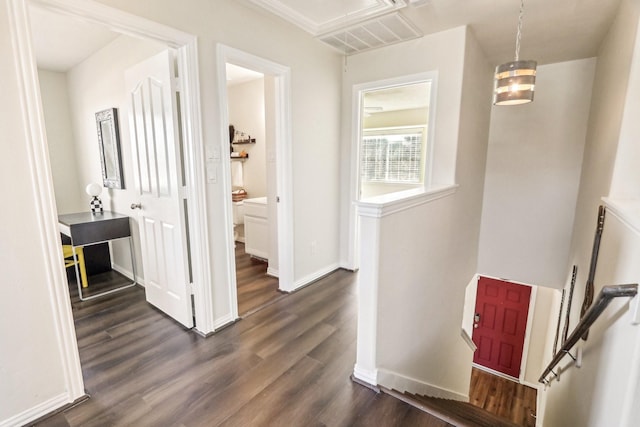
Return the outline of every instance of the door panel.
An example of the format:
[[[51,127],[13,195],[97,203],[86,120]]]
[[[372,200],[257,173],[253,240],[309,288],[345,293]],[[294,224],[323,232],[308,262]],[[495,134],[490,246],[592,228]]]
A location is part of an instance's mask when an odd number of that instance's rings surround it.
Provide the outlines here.
[[[473,340],[478,348],[474,355],[474,363],[478,364],[513,377],[519,377],[531,291],[531,287],[494,279],[480,277],[478,283],[478,290],[476,300],[476,319],[474,323]]]
[[[142,258],[146,285],[145,290],[147,301],[189,328],[193,326],[191,296],[188,284],[187,251],[184,214],[181,193],[180,147],[177,130],[173,124],[177,122],[172,53],[165,51],[128,69],[125,77],[130,109],[129,115],[132,143],[135,155],[134,172],[140,207],[138,211]]]

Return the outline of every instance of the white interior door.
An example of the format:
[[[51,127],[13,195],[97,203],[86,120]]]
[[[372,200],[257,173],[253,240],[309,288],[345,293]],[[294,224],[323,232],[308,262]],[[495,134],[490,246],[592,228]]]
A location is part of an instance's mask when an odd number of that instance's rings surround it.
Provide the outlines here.
[[[193,327],[193,321],[190,289],[188,285],[188,263],[182,191],[181,155],[178,137],[173,54],[167,50],[128,69],[125,76],[127,93],[129,97],[129,120],[134,158],[135,185],[139,195],[137,205],[146,297],[147,301],[187,327]]]

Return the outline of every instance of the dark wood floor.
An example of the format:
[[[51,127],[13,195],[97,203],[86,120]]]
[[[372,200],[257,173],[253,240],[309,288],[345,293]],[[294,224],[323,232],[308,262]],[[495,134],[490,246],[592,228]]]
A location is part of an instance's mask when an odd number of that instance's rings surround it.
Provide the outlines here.
[[[536,414],[536,405],[537,393],[536,389],[509,380],[489,373],[473,367],[472,372],[470,394],[470,403],[508,420],[523,427],[534,427],[536,419],[531,414]]]
[[[278,291],[279,284],[278,279],[267,275],[267,271],[268,263],[264,261],[254,258],[245,253],[245,245],[237,241],[235,251],[237,286],[238,312],[241,317],[248,315],[266,305],[286,295]]]
[[[88,401],[40,422],[40,426],[303,426],[404,426],[445,427],[450,425],[385,394],[378,394],[349,380],[355,359],[356,310],[355,274],[339,270],[313,285],[280,299],[213,336],[206,339],[186,330],[145,302],[144,291],[137,287],[92,301],[80,302],[75,296],[72,302],[86,390],[92,396]]]

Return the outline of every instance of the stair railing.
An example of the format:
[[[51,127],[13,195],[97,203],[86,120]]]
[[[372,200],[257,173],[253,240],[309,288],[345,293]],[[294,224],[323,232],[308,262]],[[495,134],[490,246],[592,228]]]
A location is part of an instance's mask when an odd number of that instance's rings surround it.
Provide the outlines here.
[[[558,378],[558,374],[553,370],[564,357],[568,355],[576,362],[576,358],[570,352],[575,345],[585,333],[587,333],[592,325],[602,313],[614,298],[625,297],[634,297],[638,292],[638,284],[626,284],[622,285],[615,285],[603,287],[594,303],[585,313],[578,324],[551,361],[538,380],[547,386],[550,382],[546,377],[551,374]]]

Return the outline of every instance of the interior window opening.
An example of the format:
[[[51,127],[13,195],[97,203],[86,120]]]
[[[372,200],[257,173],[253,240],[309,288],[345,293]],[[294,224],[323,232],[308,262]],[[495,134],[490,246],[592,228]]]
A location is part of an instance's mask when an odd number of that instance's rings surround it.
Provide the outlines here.
[[[428,131],[430,112],[431,80],[363,91],[361,95],[361,122],[359,162],[360,200],[381,195],[427,186],[429,173],[428,169],[430,144]]]

